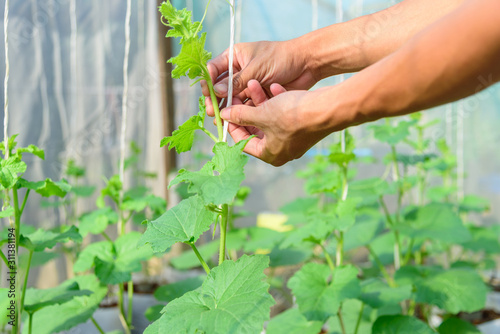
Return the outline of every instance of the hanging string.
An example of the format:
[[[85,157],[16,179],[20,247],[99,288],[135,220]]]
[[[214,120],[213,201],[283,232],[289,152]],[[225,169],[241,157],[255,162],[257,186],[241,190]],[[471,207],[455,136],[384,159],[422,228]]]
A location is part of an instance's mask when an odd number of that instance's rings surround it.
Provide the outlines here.
[[[227,107],[232,106],[233,94],[233,68],[234,56],[235,24],[235,0],[231,0],[230,3],[230,36],[229,57],[228,90],[227,103]],[[225,121],[224,126],[223,137],[223,141],[225,142],[227,141],[228,127],[229,123]]]
[[[70,134],[71,135],[76,133],[78,115],[77,92],[77,30],[76,7],[76,0],[70,0],[70,24],[71,28],[70,43],[71,81],[72,81],[71,90],[71,111],[72,117],[71,126],[72,130]]]
[[[318,0],[311,0],[312,13],[311,26],[311,30],[314,31],[318,29]]]
[[[123,193],[124,172],[126,144],[126,135],[127,115],[128,87],[128,67],[129,63],[130,43],[130,30],[131,8],[131,0],[127,0],[127,7],[125,25],[125,50],[123,68],[123,85],[122,108],[121,136],[120,139],[120,157],[119,174],[119,178],[122,184],[122,189],[120,195],[120,202],[122,201]],[[118,224],[119,232],[120,234],[120,224]]]
[[[458,192],[457,190],[458,200],[461,200],[464,196],[464,150],[464,124],[463,120],[464,114],[464,108],[463,101],[459,101],[458,104],[456,136],[456,146],[457,164],[457,184]]]
[[[5,153],[5,158],[8,159],[9,157],[8,130],[9,116],[8,106],[9,108],[8,97],[8,85],[10,70],[10,66],[8,52],[9,54],[8,41],[8,31],[9,9],[9,0],[5,0],[4,19],[4,33],[5,55],[5,67],[4,90],[4,131]]]
[[[243,3],[241,0],[236,2],[235,27],[235,43],[240,43],[241,41],[241,16],[243,4]]]

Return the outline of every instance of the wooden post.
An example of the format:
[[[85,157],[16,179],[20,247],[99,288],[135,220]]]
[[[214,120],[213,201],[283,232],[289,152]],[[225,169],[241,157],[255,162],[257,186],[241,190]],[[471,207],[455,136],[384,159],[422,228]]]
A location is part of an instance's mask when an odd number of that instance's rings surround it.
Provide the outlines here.
[[[166,39],[165,36],[167,34],[168,28],[161,21],[161,16],[157,14],[158,30],[158,56],[160,76],[161,98],[163,125],[163,136],[169,136],[175,128],[174,117],[174,103],[173,82],[171,77],[172,65],[166,61],[172,57],[172,47],[170,39]],[[165,173],[168,181],[168,174],[176,168],[176,157],[175,150],[170,151],[166,148],[162,148],[164,156]],[[165,197],[168,201],[168,189],[165,189]],[[163,0],[157,0],[157,6],[160,6]]]

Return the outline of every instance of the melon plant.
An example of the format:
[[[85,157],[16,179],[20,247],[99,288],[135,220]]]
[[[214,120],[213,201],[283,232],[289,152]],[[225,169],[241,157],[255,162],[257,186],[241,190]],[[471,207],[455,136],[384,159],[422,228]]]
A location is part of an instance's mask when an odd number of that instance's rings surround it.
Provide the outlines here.
[[[191,12],[185,9],[178,10],[168,1],[161,4],[160,9],[163,23],[169,27],[167,37],[178,38],[181,46],[179,54],[168,61],[176,66],[171,73],[173,78],[187,76],[195,82],[207,80],[216,116],[217,134],[212,134],[205,124],[205,108],[200,97],[199,112],[191,117],[168,137],[164,138],[160,144],[181,153],[192,149],[196,131],[202,131],[213,143],[213,157],[198,171],[180,170],[169,186],[185,183],[190,196],[154,220],[147,222],[147,229],[139,241],[139,245],[149,244],[154,252],[165,252],[174,244],[180,242],[190,246],[207,274],[200,287],[171,301],[163,308],[161,317],[148,327],[145,333],[258,333],[262,330],[264,322],[269,319],[270,307],[275,303],[268,291],[269,286],[265,280],[264,270],[269,266],[269,257],[262,255],[244,255],[237,259],[228,259],[226,248],[227,229],[232,218],[232,207],[245,177],[244,170],[248,157],[242,153],[247,141],[242,141],[232,146],[223,141],[223,127],[213,87],[207,66],[212,54],[205,50],[206,33],[202,31],[202,22],[193,22]],[[200,236],[211,228],[220,232],[218,260],[217,267],[210,267],[198,249],[196,243]]]

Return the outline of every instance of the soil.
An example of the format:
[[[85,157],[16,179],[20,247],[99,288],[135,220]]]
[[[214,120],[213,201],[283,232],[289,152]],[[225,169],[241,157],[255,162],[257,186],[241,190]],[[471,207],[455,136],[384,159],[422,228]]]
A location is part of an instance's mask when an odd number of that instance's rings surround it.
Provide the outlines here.
[[[463,319],[470,322],[475,325],[477,325],[490,321],[500,318],[500,314],[492,310],[482,310],[477,312],[469,313],[461,312],[458,316],[462,319]]]

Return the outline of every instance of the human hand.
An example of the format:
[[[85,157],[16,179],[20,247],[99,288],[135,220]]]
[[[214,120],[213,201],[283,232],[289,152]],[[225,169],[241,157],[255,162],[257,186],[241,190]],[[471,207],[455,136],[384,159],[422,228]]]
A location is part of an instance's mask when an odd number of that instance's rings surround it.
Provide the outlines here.
[[[315,101],[316,96],[315,92],[299,91],[287,91],[279,84],[270,84],[270,91],[273,97],[269,99],[259,82],[251,79],[248,83],[247,92],[251,102],[245,106],[239,99],[235,99],[235,105],[221,110],[221,117],[226,121],[230,122],[228,128],[235,143],[255,135],[248,143],[245,148],[245,152],[275,166],[280,166],[291,160],[299,158],[316,143],[331,132],[327,113],[323,110],[317,108]]]
[[[318,81],[315,77],[313,72],[309,69],[306,60],[305,48],[300,48],[296,40],[280,42],[270,42],[266,41],[236,44],[234,48],[234,57],[233,95],[241,101],[245,101],[252,95],[247,87],[248,80],[256,79],[264,89],[268,96],[272,96],[270,89],[271,84],[276,83],[280,84],[287,90],[309,89]],[[208,69],[218,98],[227,97],[229,51],[228,49],[208,63]],[[203,95],[206,96],[207,115],[214,116],[214,112],[207,82],[201,81]]]

